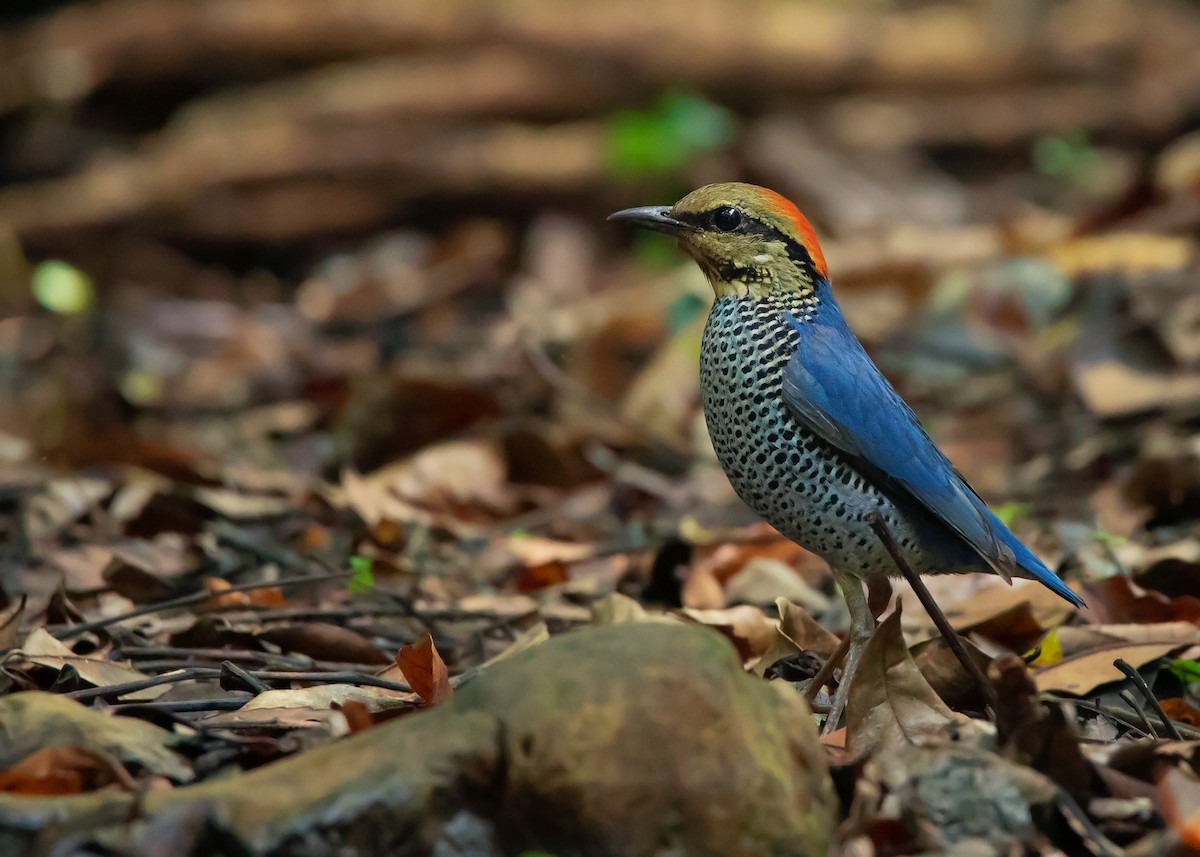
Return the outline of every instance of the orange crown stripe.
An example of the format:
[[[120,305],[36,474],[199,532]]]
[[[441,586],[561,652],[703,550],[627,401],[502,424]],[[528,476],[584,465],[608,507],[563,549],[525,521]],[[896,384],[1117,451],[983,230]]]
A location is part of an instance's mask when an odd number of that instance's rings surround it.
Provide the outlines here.
[[[825,279],[829,278],[828,268],[815,231],[812,225],[793,202],[777,192],[763,187],[764,195],[768,203],[773,204],[777,212],[789,220],[795,229],[797,237],[812,258],[815,269]]]

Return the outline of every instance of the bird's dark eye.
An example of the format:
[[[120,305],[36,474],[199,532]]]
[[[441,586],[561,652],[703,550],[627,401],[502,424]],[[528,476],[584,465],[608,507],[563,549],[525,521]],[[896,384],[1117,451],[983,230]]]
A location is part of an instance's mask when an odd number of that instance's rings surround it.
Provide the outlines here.
[[[730,206],[724,206],[715,210],[712,214],[712,222],[714,227],[718,230],[725,232],[731,232],[736,230],[742,223],[742,215],[740,211],[734,207]]]

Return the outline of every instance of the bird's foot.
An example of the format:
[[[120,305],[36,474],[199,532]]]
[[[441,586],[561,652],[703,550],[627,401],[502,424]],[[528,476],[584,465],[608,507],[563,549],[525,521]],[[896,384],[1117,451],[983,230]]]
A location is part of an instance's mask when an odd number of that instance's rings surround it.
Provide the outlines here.
[[[870,632],[866,635],[856,634],[852,631],[845,664],[839,684],[822,729],[822,735],[829,735],[838,728],[843,714],[845,710],[851,684],[864,650],[870,637]]]

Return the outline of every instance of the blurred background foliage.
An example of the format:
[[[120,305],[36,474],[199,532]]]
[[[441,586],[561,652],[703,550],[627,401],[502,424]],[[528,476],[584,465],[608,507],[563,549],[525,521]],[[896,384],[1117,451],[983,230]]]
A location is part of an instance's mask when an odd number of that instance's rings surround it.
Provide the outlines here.
[[[56,469],[122,464],[200,484],[236,468],[265,474],[261,490],[306,491],[347,471],[370,472],[451,438],[484,438],[497,446],[505,480],[560,490],[590,483],[625,460],[679,478],[710,500],[733,501],[714,468],[697,407],[694,357],[708,288],[667,242],[610,229],[603,216],[624,205],[669,202],[705,181],[747,179],[792,196],[819,227],[841,299],[860,334],[958,464],[987,497],[1025,514],[1090,518],[1089,530],[1129,535],[1149,523],[1191,522],[1200,508],[1200,312],[1194,250],[1200,214],[1200,5],[1186,0],[798,0],[614,2],[439,0],[99,0],[6,4],[0,23],[0,464],[9,484],[34,485]],[[665,503],[674,515],[697,504],[687,492]],[[1169,461],[1170,487],[1144,474]]]

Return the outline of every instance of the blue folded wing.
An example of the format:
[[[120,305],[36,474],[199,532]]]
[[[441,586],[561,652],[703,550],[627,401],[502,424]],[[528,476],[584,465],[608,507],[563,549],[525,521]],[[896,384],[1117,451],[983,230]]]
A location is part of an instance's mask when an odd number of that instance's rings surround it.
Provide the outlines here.
[[[785,369],[782,382],[783,398],[794,415],[829,444],[838,448],[868,474],[919,503],[954,533],[961,537],[996,573],[1009,580],[1014,573],[1035,578],[1074,605],[1084,602],[1014,536],[969,486],[920,425],[915,414],[881,374],[838,313],[827,321],[802,324],[788,316],[801,335],[797,352]]]

